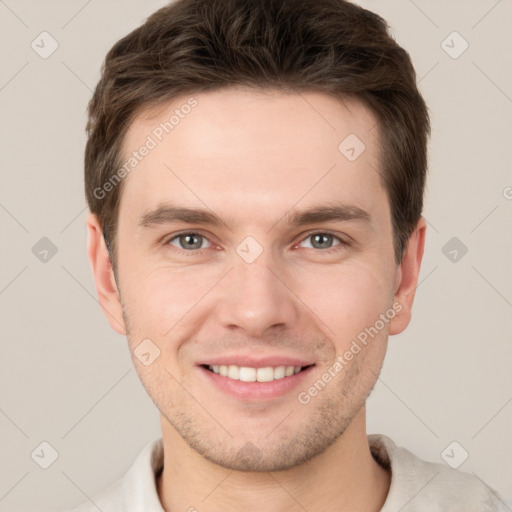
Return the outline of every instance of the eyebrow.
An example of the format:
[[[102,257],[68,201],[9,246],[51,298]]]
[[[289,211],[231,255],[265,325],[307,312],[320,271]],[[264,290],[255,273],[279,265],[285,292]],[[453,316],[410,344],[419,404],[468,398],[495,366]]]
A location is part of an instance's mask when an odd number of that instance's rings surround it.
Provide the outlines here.
[[[293,227],[297,227],[308,224],[315,224],[332,221],[342,222],[353,221],[364,222],[369,224],[371,220],[370,214],[357,206],[336,203],[312,207],[304,210],[292,210],[273,225],[283,222]],[[181,222],[191,224],[198,224],[216,226],[224,225],[230,229],[229,222],[226,222],[212,211],[208,210],[185,207],[179,207],[167,204],[161,206],[154,210],[143,215],[139,221],[139,226],[143,228],[151,228],[176,222]]]

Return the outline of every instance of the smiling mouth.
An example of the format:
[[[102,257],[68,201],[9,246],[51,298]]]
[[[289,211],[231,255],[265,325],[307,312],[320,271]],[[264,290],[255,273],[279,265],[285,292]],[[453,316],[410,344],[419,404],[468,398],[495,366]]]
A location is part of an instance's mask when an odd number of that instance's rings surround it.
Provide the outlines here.
[[[270,381],[285,379],[305,370],[315,365],[299,366],[271,366],[259,368],[238,366],[236,365],[200,365],[204,368],[214,373],[232,380],[238,380],[244,382],[272,382]]]

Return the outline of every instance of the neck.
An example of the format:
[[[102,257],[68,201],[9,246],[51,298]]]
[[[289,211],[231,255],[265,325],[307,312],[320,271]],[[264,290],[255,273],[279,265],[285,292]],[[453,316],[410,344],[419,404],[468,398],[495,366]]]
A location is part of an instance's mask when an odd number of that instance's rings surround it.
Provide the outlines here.
[[[190,448],[176,432],[166,419],[162,417],[162,429],[164,448],[164,469],[158,481],[158,493],[165,512],[187,511],[216,512],[231,510],[282,512],[318,512],[343,511],[378,512],[384,504],[390,484],[391,475],[374,460],[370,452],[366,434],[365,408],[363,407],[340,437],[324,452],[304,464],[284,471],[272,472],[238,472],[221,467],[207,460]]]

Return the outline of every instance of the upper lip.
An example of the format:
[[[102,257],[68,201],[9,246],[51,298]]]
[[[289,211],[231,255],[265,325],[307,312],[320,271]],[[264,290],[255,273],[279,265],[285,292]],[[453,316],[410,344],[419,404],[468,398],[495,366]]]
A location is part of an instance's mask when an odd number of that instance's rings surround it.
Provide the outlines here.
[[[241,367],[247,367],[258,368],[284,366],[304,367],[314,364],[313,362],[295,357],[282,355],[269,356],[257,358],[253,356],[232,355],[230,356],[221,356],[200,362],[199,365],[227,365],[225,366],[234,365]]]

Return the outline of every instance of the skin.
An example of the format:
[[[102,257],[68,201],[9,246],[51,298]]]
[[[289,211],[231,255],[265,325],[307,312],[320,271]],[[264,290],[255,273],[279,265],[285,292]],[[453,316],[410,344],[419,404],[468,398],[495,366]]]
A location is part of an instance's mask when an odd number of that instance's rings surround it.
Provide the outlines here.
[[[112,328],[127,337],[134,364],[143,384],[160,411],[164,450],[164,469],[157,488],[164,510],[173,512],[194,507],[202,511],[239,510],[256,511],[379,511],[385,501],[391,477],[371,456],[366,436],[365,402],[376,381],[384,359],[388,336],[402,332],[408,326],[424,247],[426,224],[422,217],[410,237],[400,266],[395,263],[389,202],[381,180],[379,128],[371,111],[357,100],[340,101],[325,94],[227,89],[193,95],[199,103],[127,176],[120,205],[118,239],[119,255],[117,283],[96,216],[88,218],[89,252],[99,299]],[[303,358],[315,364],[299,388],[270,400],[240,400],[207,383],[198,362],[226,354],[285,355]],[[305,406],[296,397],[318,380],[365,328],[372,326],[396,302],[403,309]],[[140,218],[165,202],[212,211],[226,222],[217,226],[179,222],[141,228]],[[335,202],[356,206],[369,213],[369,221],[349,220],[290,226],[284,221],[290,212]],[[123,143],[126,156],[141,146],[154,128],[188,100],[186,95],[135,118]],[[355,134],[367,147],[352,163],[337,148],[348,134]],[[148,367],[133,355],[137,345],[149,337],[161,353]],[[248,263],[235,250],[247,236],[253,237],[264,250],[254,262]],[[311,235],[327,232],[335,237],[321,240],[330,254]],[[185,231],[204,236],[188,241],[175,235]]]

